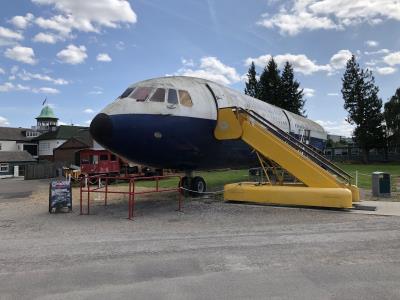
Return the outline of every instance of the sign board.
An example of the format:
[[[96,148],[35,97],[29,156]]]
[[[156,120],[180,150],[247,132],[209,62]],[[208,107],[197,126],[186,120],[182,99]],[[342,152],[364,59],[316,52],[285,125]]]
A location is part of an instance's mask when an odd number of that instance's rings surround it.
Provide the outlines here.
[[[50,184],[49,193],[49,211],[50,213],[59,209],[64,208],[68,208],[70,212],[72,209],[72,197],[71,184],[69,181],[63,180],[52,180]]]

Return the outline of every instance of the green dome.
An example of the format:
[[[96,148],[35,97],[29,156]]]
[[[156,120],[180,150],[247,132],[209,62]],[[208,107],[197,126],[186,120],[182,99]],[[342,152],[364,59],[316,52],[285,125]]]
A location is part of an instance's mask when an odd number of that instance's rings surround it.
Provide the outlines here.
[[[51,107],[47,106],[45,106],[41,111],[40,115],[35,119],[54,119],[58,120],[59,119],[55,116],[53,111]]]

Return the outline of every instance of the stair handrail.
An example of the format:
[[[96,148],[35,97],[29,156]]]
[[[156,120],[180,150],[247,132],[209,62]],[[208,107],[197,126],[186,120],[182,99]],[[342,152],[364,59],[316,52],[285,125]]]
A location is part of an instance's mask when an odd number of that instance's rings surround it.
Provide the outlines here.
[[[307,158],[313,161],[321,166],[325,167],[338,176],[350,183],[352,176],[343,170],[338,167],[330,161],[321,155],[309,146],[301,142],[272,123],[256,112],[250,109],[246,109],[239,107],[226,107],[238,112],[242,112],[249,116],[263,125],[271,132],[289,144],[298,151],[305,152]]]

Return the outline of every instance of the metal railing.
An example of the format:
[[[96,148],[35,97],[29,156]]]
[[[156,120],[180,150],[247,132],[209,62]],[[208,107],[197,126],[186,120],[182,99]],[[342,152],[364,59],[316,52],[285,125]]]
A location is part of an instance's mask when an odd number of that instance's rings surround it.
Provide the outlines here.
[[[243,113],[259,123],[267,130],[286,143],[296,150],[301,154],[309,159],[324,169],[334,174],[349,184],[351,183],[352,176],[340,168],[320,154],[312,148],[297,139],[291,135],[287,133],[272,123],[253,110],[245,109],[238,107],[229,107],[234,111],[238,113]]]
[[[121,176],[115,177],[97,175],[93,176],[88,176],[80,182],[80,214],[90,215],[90,211],[91,193],[104,193],[104,206],[107,206],[108,202],[108,195],[113,194],[128,195],[128,219],[132,220],[134,215],[135,203],[135,196],[137,195],[154,193],[169,192],[174,191],[178,192],[178,210],[181,211],[183,206],[181,189],[180,185],[182,178],[180,175],[151,176],[149,177],[137,177]],[[179,179],[179,186],[172,188],[160,188],[160,180],[168,179],[173,178]],[[109,189],[111,181],[120,181],[128,183],[128,191],[114,190]],[[155,181],[155,188],[139,191],[135,188],[138,181]],[[87,194],[86,214],[84,213],[83,200],[83,194]],[[101,185],[103,181],[105,184]]]

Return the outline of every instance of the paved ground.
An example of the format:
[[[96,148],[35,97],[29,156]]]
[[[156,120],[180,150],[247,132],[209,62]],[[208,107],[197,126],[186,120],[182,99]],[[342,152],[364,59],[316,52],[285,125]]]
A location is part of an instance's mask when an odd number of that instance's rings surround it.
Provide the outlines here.
[[[391,216],[370,216],[339,211],[226,204],[218,201],[206,199],[187,201],[184,213],[175,212],[176,202],[173,195],[138,202],[136,221],[126,221],[126,202],[114,200],[107,209],[96,202],[91,216],[79,216],[75,206],[73,213],[52,215],[47,214],[47,184],[38,181],[22,182],[0,179],[0,299],[235,299],[400,299],[400,218]],[[9,193],[28,193],[17,197]]]

